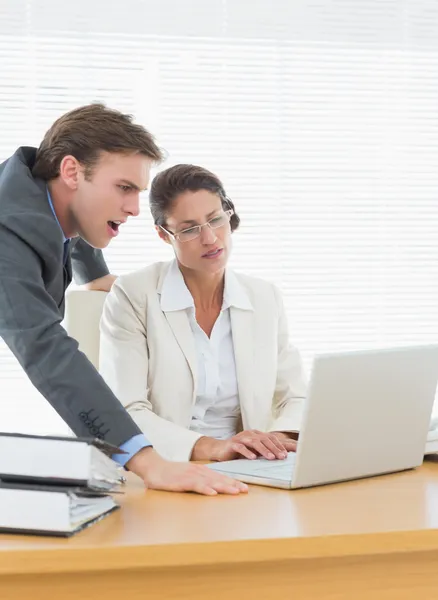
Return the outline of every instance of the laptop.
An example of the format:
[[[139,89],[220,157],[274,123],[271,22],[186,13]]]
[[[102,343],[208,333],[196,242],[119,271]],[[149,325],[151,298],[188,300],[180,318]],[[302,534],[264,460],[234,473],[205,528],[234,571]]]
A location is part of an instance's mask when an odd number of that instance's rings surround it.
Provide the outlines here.
[[[209,468],[247,483],[290,489],[302,488],[367,477],[415,468],[422,464],[438,379],[438,345],[430,345],[390,349],[326,354],[317,356],[314,361],[307,399],[304,404],[302,424],[296,453],[288,453],[287,459],[270,461],[262,458],[253,460],[241,459],[210,464]]]

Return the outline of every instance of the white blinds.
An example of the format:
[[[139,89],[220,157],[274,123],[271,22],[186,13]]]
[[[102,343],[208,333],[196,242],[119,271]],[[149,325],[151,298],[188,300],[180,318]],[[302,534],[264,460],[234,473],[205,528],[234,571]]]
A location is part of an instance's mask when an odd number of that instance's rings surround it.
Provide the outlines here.
[[[316,351],[438,341],[438,6],[435,0],[184,0],[149,1],[125,0],[122,11],[101,0],[82,0],[67,9],[53,0],[0,0],[0,159],[6,158],[18,145],[37,144],[52,120],[71,108],[97,99],[131,113],[151,130],[169,153],[168,163],[191,162],[202,164],[221,175],[242,219],[241,230],[235,233],[233,267],[274,281],[283,290],[293,342],[301,349],[307,365]],[[0,429],[59,431],[64,426],[28,384],[4,347],[0,345]],[[105,253],[112,269],[118,274],[170,256],[169,249],[155,237],[144,198],[143,215],[131,223]]]

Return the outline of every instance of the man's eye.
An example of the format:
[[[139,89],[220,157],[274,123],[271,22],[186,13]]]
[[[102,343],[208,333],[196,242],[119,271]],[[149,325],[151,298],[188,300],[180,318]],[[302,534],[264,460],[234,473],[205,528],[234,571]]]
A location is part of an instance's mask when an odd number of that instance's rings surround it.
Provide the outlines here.
[[[120,185],[119,187],[122,191],[127,192],[127,191],[131,190],[131,186],[125,185]]]

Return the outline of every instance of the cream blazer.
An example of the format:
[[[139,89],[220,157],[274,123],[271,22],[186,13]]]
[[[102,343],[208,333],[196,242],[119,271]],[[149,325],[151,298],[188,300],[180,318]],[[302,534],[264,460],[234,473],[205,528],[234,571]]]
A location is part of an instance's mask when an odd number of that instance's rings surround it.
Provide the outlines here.
[[[100,372],[112,390],[158,452],[167,459],[177,461],[189,460],[194,445],[201,435],[189,429],[192,416],[192,408],[196,399],[197,361],[193,335],[186,310],[163,312],[160,302],[160,295],[164,279],[171,262],[157,263],[117,279],[106,299],[101,320],[100,357]],[[243,429],[256,429],[264,431],[297,431],[300,427],[302,404],[306,391],[299,353],[289,344],[286,318],[280,293],[275,286],[265,281],[231,271],[231,275],[250,300],[251,311],[230,306],[230,313],[242,423]]]

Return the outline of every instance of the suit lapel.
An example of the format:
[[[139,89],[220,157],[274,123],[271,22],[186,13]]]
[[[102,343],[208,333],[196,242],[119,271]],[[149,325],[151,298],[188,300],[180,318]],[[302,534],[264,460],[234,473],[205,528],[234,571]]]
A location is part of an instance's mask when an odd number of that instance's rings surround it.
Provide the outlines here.
[[[187,314],[185,310],[178,311],[172,311],[164,313],[167,320],[172,330],[177,342],[181,349],[188,363],[193,379],[193,401],[196,397],[197,377],[197,363],[196,352],[193,333],[192,332]]]
[[[242,415],[243,427],[248,428],[249,417],[253,409],[254,403],[254,328],[254,312],[250,310],[244,310],[231,306],[230,313],[233,343],[235,358],[239,397]]]
[[[184,284],[182,289],[179,272],[177,270],[176,260],[163,265],[157,284],[157,291],[160,297],[160,304],[166,319],[174,335],[176,340],[186,359],[193,379],[193,403],[196,399],[197,377],[197,358],[194,338],[187,312],[191,299],[184,296],[189,293]],[[182,294],[184,300],[175,302],[175,284],[176,286],[176,294]],[[172,280],[169,287],[168,275]]]

